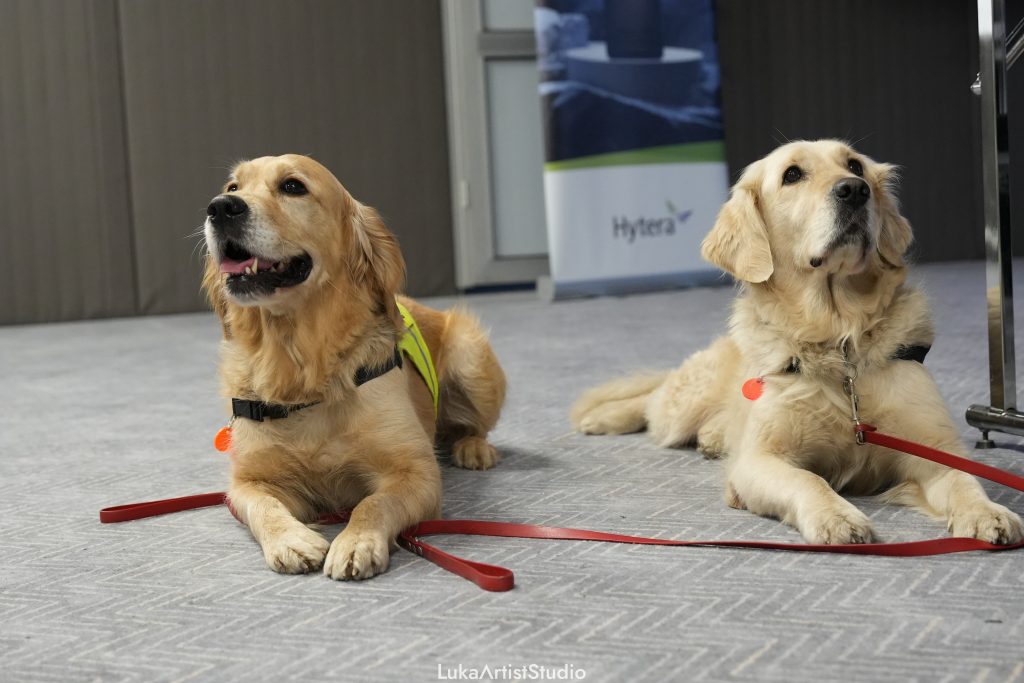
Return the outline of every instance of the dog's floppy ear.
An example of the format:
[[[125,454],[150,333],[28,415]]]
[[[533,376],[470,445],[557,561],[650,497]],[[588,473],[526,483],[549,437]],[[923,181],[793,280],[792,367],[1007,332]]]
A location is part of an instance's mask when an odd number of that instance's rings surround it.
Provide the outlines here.
[[[908,220],[901,215],[898,201],[895,194],[895,188],[898,182],[898,168],[890,164],[877,164],[879,183],[880,230],[878,241],[878,251],[884,260],[894,266],[901,267],[905,265],[904,256],[913,239],[912,230]]]
[[[225,339],[230,338],[230,329],[227,319],[228,306],[223,289],[223,279],[216,261],[211,255],[207,254],[202,283],[202,288],[213,310],[218,316],[221,322]]]
[[[394,297],[404,285],[405,275],[405,264],[396,238],[386,226],[377,211],[367,206],[359,205],[354,214],[353,229],[355,237],[355,253],[351,272],[357,282],[366,282],[374,289],[388,309],[394,308]]]
[[[757,205],[756,193],[752,182],[742,179],[733,189],[730,199],[724,204],[711,231],[703,240],[701,252],[703,258],[741,280],[754,283],[764,282],[772,275],[774,268],[766,227]]]

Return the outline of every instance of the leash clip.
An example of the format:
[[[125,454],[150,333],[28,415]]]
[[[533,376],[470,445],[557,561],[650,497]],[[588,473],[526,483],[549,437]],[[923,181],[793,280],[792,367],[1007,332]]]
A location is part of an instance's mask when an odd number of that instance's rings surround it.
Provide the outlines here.
[[[860,428],[861,424],[859,413],[859,398],[856,392],[854,377],[848,374],[843,381],[843,385],[844,391],[849,398],[850,402],[851,416],[855,431],[858,445],[864,445],[866,441],[864,433]]]
[[[843,381],[843,388],[850,401],[850,411],[853,424],[858,445],[863,445],[867,442],[864,432],[861,428],[861,422],[859,414],[859,397],[856,392],[855,381],[858,375],[857,365],[849,359],[848,346],[848,342],[843,344],[842,352],[843,354],[843,362],[846,368],[846,374]]]

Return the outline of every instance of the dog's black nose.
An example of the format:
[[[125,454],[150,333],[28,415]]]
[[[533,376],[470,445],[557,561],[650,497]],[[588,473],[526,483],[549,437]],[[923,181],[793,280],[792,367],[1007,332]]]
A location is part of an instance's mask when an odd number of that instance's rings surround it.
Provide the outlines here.
[[[207,212],[211,222],[216,228],[226,228],[230,225],[237,225],[241,223],[241,219],[248,214],[249,208],[245,201],[236,195],[224,194],[214,198],[209,205]]]
[[[867,182],[861,178],[855,177],[842,178],[833,186],[833,193],[838,199],[852,208],[858,208],[864,205],[870,196],[870,188]]]

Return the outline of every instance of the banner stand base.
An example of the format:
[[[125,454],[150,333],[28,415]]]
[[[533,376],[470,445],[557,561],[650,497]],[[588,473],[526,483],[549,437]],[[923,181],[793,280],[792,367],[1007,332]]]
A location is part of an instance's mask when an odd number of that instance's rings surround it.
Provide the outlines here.
[[[539,299],[549,303],[558,300],[599,296],[620,296],[676,289],[683,289],[701,286],[724,286],[733,284],[732,278],[719,271],[703,270],[699,271],[642,276],[556,282],[549,276],[540,276],[536,282],[536,289]]]
[[[555,289],[553,281],[550,275],[542,275],[537,278],[536,283],[536,292],[541,302],[550,303],[555,299]]]

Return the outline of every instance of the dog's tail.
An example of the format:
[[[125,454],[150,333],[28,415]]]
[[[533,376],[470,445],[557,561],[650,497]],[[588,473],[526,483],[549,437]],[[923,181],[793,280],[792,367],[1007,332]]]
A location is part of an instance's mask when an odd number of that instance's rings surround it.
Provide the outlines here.
[[[615,380],[588,390],[582,394],[572,407],[570,416],[573,427],[578,431],[589,434],[621,434],[641,431],[646,428],[645,410],[648,396],[664,382],[668,371],[654,373],[649,372]]]

